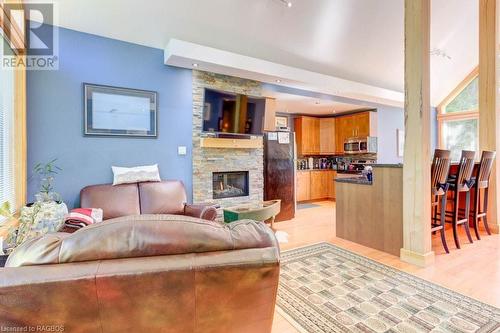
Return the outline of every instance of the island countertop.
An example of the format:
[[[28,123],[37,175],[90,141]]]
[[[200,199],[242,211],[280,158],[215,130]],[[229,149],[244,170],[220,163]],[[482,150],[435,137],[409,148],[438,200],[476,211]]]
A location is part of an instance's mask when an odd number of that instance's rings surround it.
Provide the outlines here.
[[[373,168],[373,181],[371,182],[363,178],[336,178],[336,236],[351,241],[398,256],[403,244],[402,199],[403,195],[402,186],[402,167],[397,165],[378,165]]]

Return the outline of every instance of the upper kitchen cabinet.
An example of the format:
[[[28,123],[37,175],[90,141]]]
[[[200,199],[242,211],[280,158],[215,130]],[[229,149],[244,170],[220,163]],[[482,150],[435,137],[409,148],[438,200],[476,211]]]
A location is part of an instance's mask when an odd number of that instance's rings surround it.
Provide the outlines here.
[[[335,126],[336,122],[336,118],[320,118],[320,155],[331,155],[336,153],[336,139],[335,135],[336,131]]]
[[[298,156],[315,155],[320,155],[320,118],[302,116],[302,117],[295,118],[294,122],[295,128],[297,146]]]
[[[364,138],[372,136],[377,136],[377,113],[373,111],[366,111],[343,116],[341,116],[336,118],[336,149],[337,153],[343,153],[344,149],[343,145],[346,140],[352,138]]]

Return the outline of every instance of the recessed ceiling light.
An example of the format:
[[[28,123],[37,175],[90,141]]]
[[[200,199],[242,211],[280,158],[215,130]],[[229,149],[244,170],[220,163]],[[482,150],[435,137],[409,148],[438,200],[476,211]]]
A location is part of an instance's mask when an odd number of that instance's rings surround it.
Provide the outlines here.
[[[280,83],[283,82],[279,79],[276,79],[275,81],[276,83]]]
[[[193,63],[192,66],[196,68],[200,66],[199,65],[198,63]]]
[[[280,0],[280,2],[281,2],[287,6],[289,8],[293,7],[292,6],[292,2],[287,0]]]

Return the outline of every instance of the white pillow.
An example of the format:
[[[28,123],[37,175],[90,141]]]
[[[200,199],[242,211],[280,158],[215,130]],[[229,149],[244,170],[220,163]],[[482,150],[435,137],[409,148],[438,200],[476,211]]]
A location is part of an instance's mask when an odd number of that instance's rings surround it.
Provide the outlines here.
[[[155,165],[142,166],[127,168],[129,167],[120,167],[112,166],[113,176],[114,174],[113,185],[133,183],[150,181],[157,182],[161,181],[159,173],[158,164],[153,164]]]

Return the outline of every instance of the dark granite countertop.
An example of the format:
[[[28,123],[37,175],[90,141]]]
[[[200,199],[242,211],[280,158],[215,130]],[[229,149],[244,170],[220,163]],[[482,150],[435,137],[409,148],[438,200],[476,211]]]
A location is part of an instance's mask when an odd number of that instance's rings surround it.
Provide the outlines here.
[[[341,183],[345,183],[361,185],[372,185],[373,183],[374,182],[370,181],[363,177],[354,177],[352,178],[336,178],[335,181]]]
[[[399,163],[401,164],[373,164],[372,167],[389,168],[402,168],[403,166],[403,164]]]

